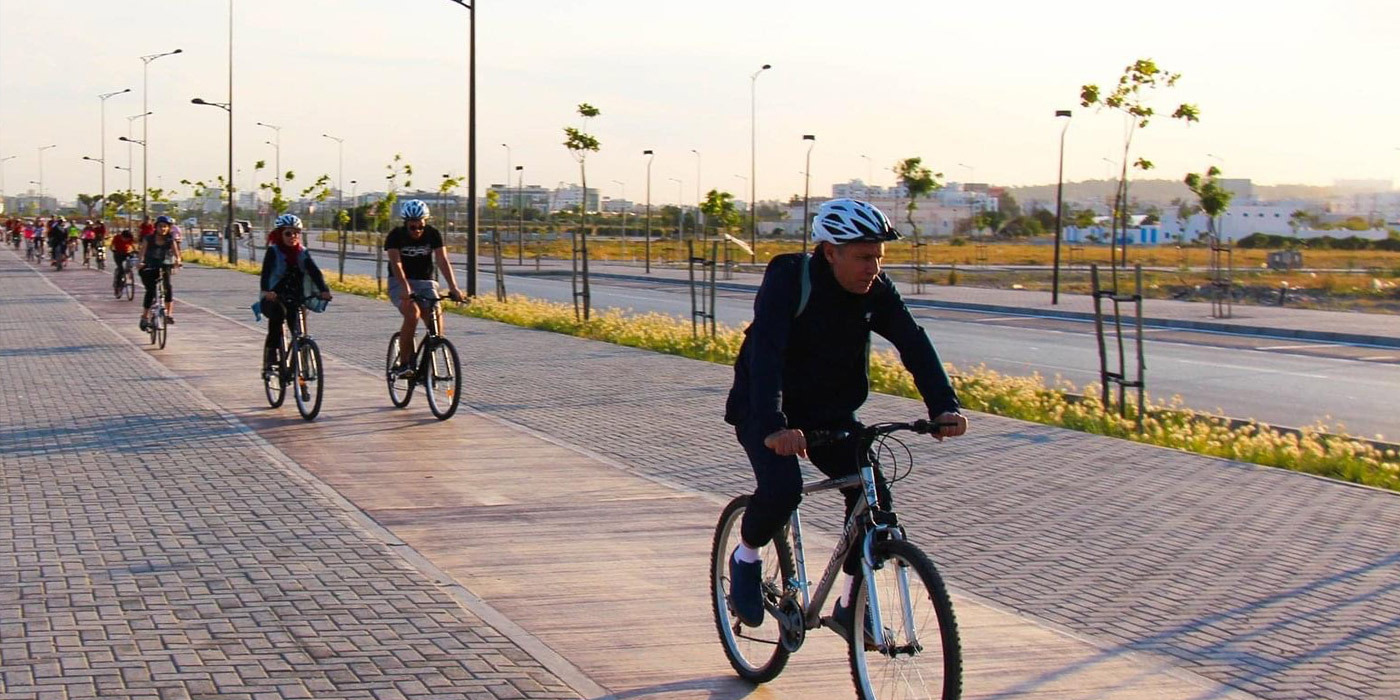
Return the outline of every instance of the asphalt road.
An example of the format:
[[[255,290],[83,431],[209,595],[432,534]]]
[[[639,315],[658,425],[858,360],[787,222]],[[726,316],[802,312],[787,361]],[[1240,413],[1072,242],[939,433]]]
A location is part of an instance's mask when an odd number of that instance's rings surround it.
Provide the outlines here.
[[[1394,397],[1400,394],[1400,350],[1285,339],[1235,336],[1171,329],[1148,330],[1146,379],[1149,393],[1156,397],[1180,396],[1186,406],[1200,411],[1217,411],[1234,418],[1252,418],[1273,424],[1300,427],[1323,421],[1354,435],[1400,440],[1400,421],[1394,414]],[[1092,322],[937,309],[916,309],[916,313],[944,360],[960,368],[982,365],[1002,373],[1021,376],[1037,373],[1051,382],[1058,377],[1080,386],[1098,381],[1097,352]],[[595,308],[616,308],[690,316],[690,294],[685,286],[594,278],[591,292]],[[507,274],[507,292],[562,302],[571,299],[568,278]],[[719,322],[740,327],[752,318],[752,294],[720,291],[715,305]],[[373,260],[347,259],[346,274],[373,274]],[[492,277],[484,271],[479,284],[485,293],[493,289]],[[334,275],[335,258],[322,255],[323,266]]]

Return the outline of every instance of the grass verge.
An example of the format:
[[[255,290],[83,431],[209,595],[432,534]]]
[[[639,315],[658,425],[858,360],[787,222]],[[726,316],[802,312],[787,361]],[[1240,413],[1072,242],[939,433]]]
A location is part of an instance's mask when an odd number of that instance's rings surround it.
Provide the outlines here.
[[[959,397],[967,408],[986,413],[1262,465],[1298,471],[1400,491],[1400,455],[1365,442],[1333,434],[1340,430],[1320,423],[1301,430],[1298,434],[1279,432],[1257,422],[1236,428],[1225,417],[1190,411],[1176,398],[1166,402],[1149,399],[1142,433],[1137,432],[1135,415],[1105,414],[1095,386],[1079,388],[1061,380],[1048,388],[1039,374],[1026,377],[1007,376],[981,366],[960,371],[949,366]],[[515,296],[504,302],[480,296],[467,305],[445,307],[453,313],[718,363],[732,364],[742,341],[742,329],[721,325],[714,338],[692,336],[689,320],[655,313],[632,315],[616,310],[599,311],[587,322],[576,320],[571,305]],[[873,391],[911,398],[920,397],[912,379],[891,351],[871,355],[870,380]],[[337,292],[382,298],[372,277],[355,275],[330,285]],[[185,260],[212,267],[233,267],[210,255],[187,251]],[[241,261],[236,268],[255,275],[259,266]]]

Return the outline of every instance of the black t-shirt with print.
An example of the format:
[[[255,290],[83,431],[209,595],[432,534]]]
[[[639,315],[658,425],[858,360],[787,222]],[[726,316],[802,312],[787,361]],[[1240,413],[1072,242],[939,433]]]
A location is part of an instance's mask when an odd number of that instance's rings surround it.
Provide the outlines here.
[[[431,280],[436,278],[433,257],[435,249],[443,248],[443,239],[438,230],[429,225],[425,227],[422,236],[416,240],[411,239],[409,231],[403,226],[396,227],[387,236],[384,245],[385,250],[399,249],[401,261],[406,277],[411,280]]]

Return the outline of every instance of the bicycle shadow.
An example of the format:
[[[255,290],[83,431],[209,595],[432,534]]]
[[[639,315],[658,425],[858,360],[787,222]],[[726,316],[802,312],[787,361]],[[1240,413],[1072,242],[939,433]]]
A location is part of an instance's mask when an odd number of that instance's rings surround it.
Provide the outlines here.
[[[158,413],[116,414],[93,416],[65,416],[63,422],[0,427],[0,455],[20,457],[42,455],[75,455],[80,452],[99,450],[150,451],[162,452],[187,446],[206,446],[218,439],[239,436],[241,432],[212,412],[177,417]],[[182,422],[178,429],[171,429],[172,420]]]
[[[1210,700],[1241,692],[1263,680],[1279,681],[1279,675],[1291,669],[1323,663],[1328,655],[1365,644],[1389,632],[1400,630],[1400,615],[1380,618],[1373,624],[1355,629],[1341,638],[1291,654],[1277,653],[1278,644],[1267,647],[1275,653],[1266,656],[1241,645],[1294,626],[1306,628],[1313,622],[1358,606],[1375,618],[1379,608],[1368,604],[1377,599],[1400,591],[1400,580],[1333,601],[1324,606],[1290,614],[1281,619],[1221,638],[1220,631],[1231,623],[1247,622],[1251,616],[1342,584],[1352,582],[1368,574],[1390,570],[1400,563],[1400,551],[1368,564],[1328,576],[1216,613],[1210,614],[1138,639],[1106,649],[1080,662],[1052,670],[986,697],[998,700],[1009,700],[1108,661],[1138,654],[1168,659],[1174,667],[1195,672],[1197,666],[1219,669],[1228,677],[1220,678],[1220,671],[1207,677],[1222,685],[1195,696],[1190,700]],[[1215,641],[1207,644],[1193,644],[1190,636],[1209,628]],[[1108,688],[1099,693],[1083,697],[1092,698],[1113,694],[1117,688]],[[1304,683],[1299,679],[1289,679],[1290,686]],[[1336,683],[1336,678],[1330,677],[1319,681]]]
[[[736,700],[747,697],[760,690],[760,686],[756,686],[734,676],[716,676],[708,678],[699,678],[660,684],[589,698],[589,700],[630,700],[634,698],[661,698],[673,694],[684,694],[688,697],[696,697],[694,693],[708,691],[708,700]]]
[[[45,347],[39,348],[12,348],[0,349],[0,358],[19,357],[43,357],[53,355],[59,355],[80,354],[95,350],[101,351],[114,347],[109,345],[75,345],[71,346]]]

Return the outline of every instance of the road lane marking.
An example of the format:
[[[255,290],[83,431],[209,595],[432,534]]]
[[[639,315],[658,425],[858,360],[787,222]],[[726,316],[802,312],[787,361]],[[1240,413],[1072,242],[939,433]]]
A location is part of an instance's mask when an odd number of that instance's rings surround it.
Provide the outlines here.
[[[1284,350],[1293,349],[1305,349],[1335,347],[1342,347],[1342,344],[1330,343],[1310,343],[1306,344],[1283,345],[1269,346],[1263,346],[1254,348],[1255,350],[1264,351]]]
[[[1322,375],[1270,369],[1260,367],[1232,365],[1218,362],[1208,362],[1180,359],[1174,360],[1184,364],[1201,365],[1215,368],[1230,369],[1234,369],[1244,371],[1250,371],[1326,380],[1331,379],[1329,375]]]

